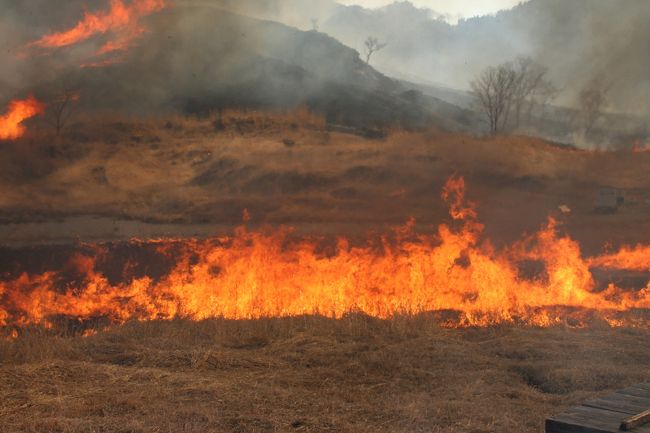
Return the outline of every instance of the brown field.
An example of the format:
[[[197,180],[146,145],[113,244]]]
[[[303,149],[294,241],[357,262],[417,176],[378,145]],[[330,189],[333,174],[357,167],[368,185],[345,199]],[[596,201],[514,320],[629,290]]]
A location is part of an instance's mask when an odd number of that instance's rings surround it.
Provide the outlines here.
[[[12,342],[0,342],[0,424],[3,432],[88,432],[325,432],[542,432],[545,417],[588,398],[647,379],[650,369],[650,350],[647,331],[600,328],[590,329],[501,327],[485,329],[441,329],[428,317],[397,318],[383,322],[355,314],[338,321],[314,317],[236,322],[232,321],[132,323],[88,337],[64,337],[33,330]]]
[[[205,236],[226,231],[241,223],[244,208],[252,214],[251,224],[290,224],[300,232],[360,236],[404,223],[411,216],[417,218],[419,231],[431,231],[448,217],[439,193],[446,179],[455,172],[466,177],[469,197],[478,203],[479,216],[495,244],[508,242],[541,226],[549,215],[559,216],[563,229],[580,242],[588,255],[608,245],[650,243],[650,178],[647,174],[650,153],[580,151],[525,137],[478,138],[434,131],[387,131],[385,138],[375,131],[329,131],[321,119],[303,110],[289,114],[225,111],[220,125],[214,116],[204,119],[78,120],[60,138],[37,132],[15,142],[1,143],[8,151],[0,153],[0,245],[7,246],[170,236]],[[0,432],[122,432],[388,432],[519,433],[543,431],[544,418],[588,398],[650,377],[649,331],[611,328],[596,323],[587,329],[506,326],[481,329],[442,329],[430,316],[398,317],[383,322],[353,313],[338,321],[315,317],[234,321],[128,323],[84,337],[63,335],[58,331],[24,330],[16,340],[0,338]],[[616,215],[599,215],[592,210],[596,190],[607,185],[623,188],[628,200]],[[571,207],[571,212],[561,216],[560,205]]]
[[[526,137],[479,138],[433,131],[419,132],[389,131],[383,139],[326,130],[323,120],[303,110],[291,113],[223,112],[222,125],[215,126],[215,116],[206,119],[102,120],[86,119],[70,126],[60,138],[37,133],[16,142],[1,144],[8,149],[0,155],[0,222],[0,235],[4,243],[21,243],[181,235],[205,235],[225,231],[241,222],[244,208],[252,214],[252,223],[290,224],[301,230],[319,233],[352,234],[403,224],[410,216],[417,218],[420,230],[431,230],[447,217],[446,207],[440,198],[441,187],[451,174],[458,173],[467,179],[469,198],[477,202],[481,218],[496,241],[510,240],[543,224],[548,215],[557,215],[562,204],[573,211],[561,218],[568,232],[590,250],[598,250],[605,244],[650,242],[650,179],[647,175],[650,153],[577,151]],[[598,187],[610,185],[624,189],[629,203],[616,215],[597,215],[592,208]]]

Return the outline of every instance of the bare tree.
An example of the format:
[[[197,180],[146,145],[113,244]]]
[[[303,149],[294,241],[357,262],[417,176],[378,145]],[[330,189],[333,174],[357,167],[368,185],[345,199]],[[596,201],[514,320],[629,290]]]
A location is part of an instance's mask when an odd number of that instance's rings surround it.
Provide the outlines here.
[[[589,81],[583,88],[579,94],[578,99],[579,106],[581,112],[585,136],[589,134],[599,119],[602,115],[602,110],[607,103],[607,95],[610,86],[606,84],[602,77],[596,76]]]
[[[510,128],[518,129],[521,125],[522,115],[526,113],[529,125],[532,118],[532,111],[535,106],[543,106],[556,96],[557,90],[547,76],[549,69],[528,57],[519,57],[513,62],[507,62],[497,66],[488,68],[471,83],[471,87],[479,103],[481,109],[488,119],[490,126],[490,132],[494,134],[506,131]],[[514,115],[514,122],[510,121]]]
[[[366,64],[369,64],[372,56],[376,52],[381,50],[387,46],[387,43],[380,43],[377,37],[370,36],[366,39],[365,43],[366,59]]]
[[[312,31],[317,32],[319,31],[319,22],[318,18],[313,18],[311,19]]]
[[[533,116],[533,111],[536,107],[539,111],[538,115],[540,125],[543,129],[546,120],[547,108],[550,102],[556,98],[560,91],[550,80],[545,80],[540,87],[539,86],[531,96],[528,104],[526,113],[528,125],[531,125]]]
[[[491,134],[497,134],[504,129],[508,121],[508,116],[511,109],[516,83],[517,76],[511,63],[507,63],[494,67],[489,67],[482,72],[471,84],[472,90],[479,103],[481,109],[487,118],[489,123]]]
[[[551,81],[547,79],[548,68],[536,62],[531,57],[518,57],[512,65],[515,75],[515,82],[513,90],[513,96],[512,107],[514,111],[515,121],[514,128],[519,129],[521,125],[521,119],[522,113],[526,110],[529,123],[532,116],[532,109],[535,103],[542,101],[545,104],[554,97],[557,92]]]
[[[61,86],[60,91],[53,96],[48,103],[49,113],[46,120],[54,127],[57,137],[62,132],[73,113],[76,104],[79,100],[80,94],[78,89],[64,82]]]

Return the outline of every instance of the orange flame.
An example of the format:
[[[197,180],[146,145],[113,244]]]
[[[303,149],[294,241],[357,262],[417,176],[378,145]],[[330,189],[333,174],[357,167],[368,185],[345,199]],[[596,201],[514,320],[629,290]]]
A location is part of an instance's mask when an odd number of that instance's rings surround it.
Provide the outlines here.
[[[624,246],[618,252],[607,254],[591,259],[589,263],[591,267],[595,267],[619,269],[623,269],[633,271],[650,271],[650,246],[642,245],[637,245],[636,247]]]
[[[63,271],[32,275],[24,274],[13,280],[0,283],[0,325],[20,326],[46,323],[58,315],[80,319],[106,318],[117,324],[131,319],[148,320],[182,317],[197,320],[222,317],[235,319],[319,314],[336,318],[354,310],[382,319],[398,314],[436,313],[445,326],[485,326],[502,323],[520,323],[538,326],[550,326],[561,322],[585,327],[591,314],[596,314],[612,326],[650,326],[650,287],[630,291],[611,285],[604,290],[598,290],[589,266],[602,263],[613,266],[628,266],[625,262],[603,258],[583,259],[578,243],[560,233],[552,220],[535,235],[501,251],[482,239],[482,226],[478,223],[476,210],[463,200],[464,180],[454,177],[447,184],[442,195],[449,202],[454,224],[440,224],[436,235],[415,234],[411,224],[395,230],[361,246],[354,246],[346,238],[339,238],[333,248],[324,248],[318,239],[308,238],[293,239],[289,229],[250,231],[240,226],[232,236],[205,240],[149,241],[160,254],[174,259],[172,269],[162,277],[135,277],[117,284],[97,270],[97,261],[105,253],[99,248],[94,255],[76,255],[68,267],[83,277],[83,282],[59,289]],[[542,264],[543,271],[531,276],[522,276],[521,267],[526,261]],[[647,248],[635,263],[650,262]]]
[[[0,116],[0,140],[14,140],[19,138],[24,135],[26,129],[22,122],[30,118],[43,113],[46,106],[32,96],[24,100],[14,100],[9,103],[7,114]]]
[[[107,42],[100,48],[97,54],[100,55],[128,49],[134,40],[144,32],[140,22],[142,17],[159,11],[167,7],[165,0],[134,0],[128,4],[121,0],[111,0],[109,10],[94,13],[86,12],[81,20],[72,29],[47,35],[29,45],[44,48],[60,48],[80,43],[93,37],[111,32],[117,36],[113,39]]]

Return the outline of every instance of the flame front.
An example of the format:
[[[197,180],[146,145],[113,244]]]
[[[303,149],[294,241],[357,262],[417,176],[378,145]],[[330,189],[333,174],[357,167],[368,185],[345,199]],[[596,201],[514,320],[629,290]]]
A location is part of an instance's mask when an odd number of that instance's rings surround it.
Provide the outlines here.
[[[26,127],[21,123],[30,118],[43,113],[45,105],[32,96],[24,100],[14,100],[9,103],[7,114],[0,116],[0,140],[14,140],[19,138],[24,135]]]
[[[128,4],[121,0],[111,0],[109,10],[94,13],[86,12],[81,20],[73,27],[65,31],[49,34],[29,45],[42,48],[57,48],[69,46],[85,41],[95,36],[114,32],[114,38],[105,43],[98,51],[98,56],[113,52],[128,49],[134,40],[145,31],[140,22],[141,18],[163,9],[167,7],[165,0],[134,0]]]
[[[577,325],[584,324],[581,318],[585,312],[593,312],[613,326],[648,326],[650,321],[633,313],[650,308],[650,289],[628,290],[612,286],[598,292],[590,268],[593,264],[604,263],[610,266],[628,266],[620,257],[628,253],[642,255],[634,259],[634,269],[640,262],[650,263],[649,249],[622,250],[619,254],[589,259],[583,258],[578,243],[568,237],[559,235],[555,222],[551,220],[539,233],[498,251],[482,238],[482,226],[478,223],[476,210],[463,199],[464,181],[455,177],[447,183],[442,196],[450,205],[453,222],[439,226],[436,235],[416,234],[410,223],[362,246],[353,246],[346,238],[339,238],[334,246],[323,248],[322,240],[310,238],[293,239],[290,229],[251,232],[240,226],[231,237],[181,241],[150,241],[161,255],[174,258],[172,269],[163,278],[143,277],[115,284],[96,270],[96,262],[103,253],[74,257],[70,265],[85,281],[61,290],[56,288],[63,271],[32,275],[25,274],[11,281],[0,283],[0,324],[16,326],[47,323],[54,316],[69,316],[82,319],[105,317],[117,324],[131,319],[148,320],[181,317],[197,320],[222,317],[235,319],[319,314],[336,318],[350,312],[361,312],[379,318],[426,312],[454,312],[453,318],[443,323],[452,326],[484,326],[501,323],[522,323],[538,326],[547,326],[572,320]],[[520,264],[526,260],[543,264],[544,272],[529,278],[521,277]]]
[[[589,261],[590,266],[595,267],[622,269],[633,271],[650,271],[650,246],[642,245],[638,245],[634,247],[623,246],[619,251],[594,258]]]

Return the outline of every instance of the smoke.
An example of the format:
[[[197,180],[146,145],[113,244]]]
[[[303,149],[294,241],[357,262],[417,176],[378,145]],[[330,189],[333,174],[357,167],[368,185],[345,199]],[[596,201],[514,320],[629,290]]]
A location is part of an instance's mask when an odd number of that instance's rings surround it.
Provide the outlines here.
[[[140,18],[137,22],[140,32],[118,56],[103,57],[97,54],[111,42],[111,32],[97,32],[61,46],[44,46],[39,41],[50,40],[49,36],[77,27],[87,14],[102,15],[109,11],[107,2],[96,0],[84,9],[80,3],[67,4],[68,14],[55,13],[50,21],[42,19],[55,6],[41,2],[12,9],[12,27],[3,27],[3,31],[12,35],[3,42],[15,53],[8,59],[14,66],[4,69],[2,99],[9,100],[28,92],[47,100],[57,98],[57,89],[72,88],[80,92],[79,111],[92,112],[107,110],[114,112],[158,115],[173,112],[204,113],[226,107],[246,107],[291,109],[305,104],[336,122],[364,126],[399,122],[404,126],[424,126],[430,122],[429,113],[414,100],[395,98],[396,92],[405,90],[361,61],[359,53],[321,31],[304,31],[275,22],[252,18],[242,13],[253,10],[252,3],[237,3],[238,14],[224,8],[229,2],[170,2],[171,7]],[[268,14],[285,14],[289,3],[277,2],[277,8],[269,7]]]
[[[648,113],[650,86],[645,78],[650,65],[645,50],[650,31],[645,24],[650,17],[650,3],[640,0],[626,1],[625,6],[606,0],[579,0],[568,2],[560,0],[532,0],[496,15],[462,20],[456,25],[451,24],[435,11],[416,7],[408,2],[398,2],[379,9],[365,9],[358,6],[345,7],[326,0],[307,2],[246,0],[236,4],[226,1],[219,2],[225,7],[262,18],[276,20],[302,28],[310,28],[311,17],[317,21],[319,29],[335,37],[358,51],[363,52],[363,42],[370,34],[388,43],[387,48],[374,59],[379,70],[404,77],[461,89],[468,89],[470,80],[483,68],[523,56],[529,56],[548,67],[562,93],[559,102],[574,107],[581,87],[595,76],[606,74],[613,85],[609,110],[644,114]]]
[[[369,35],[375,35],[389,44],[382,54],[376,57],[376,64],[381,69],[460,89],[467,89],[470,80],[486,67],[510,60],[518,56],[529,56],[548,67],[558,87],[563,90],[559,101],[567,106],[575,105],[577,95],[584,84],[597,75],[606,75],[612,84],[609,110],[645,114],[649,112],[650,86],[646,78],[650,65],[646,52],[650,31],[646,24],[650,16],[650,3],[642,0],[627,0],[623,8],[620,3],[603,0],[578,0],[569,2],[560,0],[533,0],[496,15],[462,20],[454,26],[441,19],[432,11],[417,8],[407,2],[396,3],[380,9],[340,8],[323,20],[321,28],[354,47],[360,48],[360,42]]]
[[[646,78],[650,65],[650,61],[645,54],[650,31],[645,23],[650,17],[650,3],[639,0],[626,1],[624,7],[617,3],[604,0],[565,2],[554,0],[546,3],[537,2],[521,8],[528,22],[533,22],[535,27],[530,36],[534,49],[531,53],[547,64],[553,71],[559,85],[563,88],[566,101],[574,101],[585,86],[596,77],[603,77],[609,86],[609,110],[614,111],[644,114],[649,113],[648,99],[650,87]]]
[[[331,0],[169,0],[172,7],[141,19],[142,31],[121,56],[109,59],[92,57],[108,42],[102,34],[71,46],[43,51],[30,50],[30,44],[48,35],[74,27],[86,12],[108,10],[108,0],[72,0],[59,5],[47,0],[14,1],[0,0],[0,47],[7,56],[0,72],[0,98],[3,102],[32,93],[49,93],[64,80],[79,88],[84,108],[155,114],[179,110],[197,112],[228,106],[291,107],[306,105],[317,108],[334,121],[367,113],[377,124],[386,119],[417,118],[415,124],[424,125],[430,112],[442,119],[454,110],[434,100],[399,99],[407,89],[360,62],[367,36],[374,36],[387,47],[373,56],[371,66],[390,75],[422,83],[467,90],[472,79],[486,67],[527,55],[549,69],[549,76],[560,92],[555,104],[577,108],[580,91],[595,77],[604,76],[609,88],[604,110],[642,115],[650,114],[650,84],[646,77],[650,62],[644,50],[650,31],[645,24],[650,16],[650,4],[642,0],[628,0],[623,7],[607,0],[533,0],[493,16],[474,18],[452,25],[434,11],[416,7],[405,1],[372,11],[356,6],[344,6]],[[466,95],[437,93],[436,97],[467,108]],[[447,124],[474,117],[460,111]]]
[[[0,104],[16,97],[23,97],[32,91],[41,82],[49,80],[69,67],[69,60],[63,53],[55,52],[47,56],[32,54],[25,48],[28,43],[61,26],[71,25],[74,21],[84,10],[84,4],[90,7],[101,3],[97,0],[88,1],[74,0],[55,3],[45,0],[16,1],[10,0],[0,0],[0,49],[3,54],[3,64],[0,70]]]

